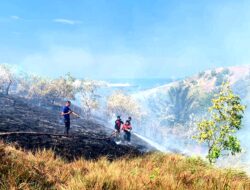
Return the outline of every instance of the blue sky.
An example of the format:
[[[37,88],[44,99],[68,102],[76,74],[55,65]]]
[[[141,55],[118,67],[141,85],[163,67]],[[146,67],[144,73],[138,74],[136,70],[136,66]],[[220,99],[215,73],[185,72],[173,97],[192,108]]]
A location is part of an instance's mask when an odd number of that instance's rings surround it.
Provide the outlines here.
[[[70,72],[77,77],[100,78],[160,78],[181,77],[191,75],[206,69],[223,66],[249,64],[250,47],[250,1],[238,0],[222,0],[218,1],[214,0],[207,1],[203,0],[86,0],[1,0],[0,5],[0,63],[7,63],[19,65],[26,70],[36,73],[54,77]]]

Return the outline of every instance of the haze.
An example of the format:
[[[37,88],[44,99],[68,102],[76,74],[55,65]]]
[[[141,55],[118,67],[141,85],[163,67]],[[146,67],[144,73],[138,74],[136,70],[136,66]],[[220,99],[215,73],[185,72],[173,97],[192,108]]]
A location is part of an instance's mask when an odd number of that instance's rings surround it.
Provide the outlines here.
[[[6,63],[18,65],[24,69],[34,73],[55,77],[69,72],[78,77],[97,78],[165,78],[189,76],[203,70],[223,66],[249,64],[250,24],[250,1],[235,1],[231,0],[213,1],[184,0],[180,1],[150,0],[120,0],[116,1],[102,0],[76,0],[72,1],[62,0],[38,0],[34,1],[26,0],[6,0],[0,2],[0,63]]]

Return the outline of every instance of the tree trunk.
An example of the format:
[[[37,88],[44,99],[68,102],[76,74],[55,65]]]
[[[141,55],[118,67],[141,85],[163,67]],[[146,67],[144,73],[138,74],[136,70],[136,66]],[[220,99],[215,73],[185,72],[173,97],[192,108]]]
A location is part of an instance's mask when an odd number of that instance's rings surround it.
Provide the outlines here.
[[[9,91],[12,83],[12,80],[9,81],[11,82],[9,82],[5,92],[6,95],[9,95]]]
[[[209,146],[208,157],[209,162],[212,166],[213,162],[213,161],[211,157],[210,156],[212,148],[212,146]]]
[[[88,109],[87,114],[87,120],[90,120],[91,116],[91,109]]]

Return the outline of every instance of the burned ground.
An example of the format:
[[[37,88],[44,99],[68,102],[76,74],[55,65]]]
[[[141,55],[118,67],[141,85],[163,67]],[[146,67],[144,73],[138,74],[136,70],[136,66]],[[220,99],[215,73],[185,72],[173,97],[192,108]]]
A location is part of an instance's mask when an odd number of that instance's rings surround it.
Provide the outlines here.
[[[50,149],[54,150],[56,154],[68,160],[72,160],[81,157],[88,159],[97,159],[104,156],[111,160],[125,156],[138,156],[144,153],[149,148],[146,144],[138,138],[134,139],[134,146],[117,145],[110,137],[111,131],[103,126],[95,122],[82,119],[72,119],[72,126],[71,133],[68,137],[63,134],[64,130],[64,126],[60,116],[60,107],[56,106],[45,107],[43,106],[38,106],[30,103],[30,101],[23,98],[12,96],[6,96],[0,95],[1,112],[0,115],[0,138],[6,143],[16,144],[14,146],[28,150],[35,151],[39,149]]]

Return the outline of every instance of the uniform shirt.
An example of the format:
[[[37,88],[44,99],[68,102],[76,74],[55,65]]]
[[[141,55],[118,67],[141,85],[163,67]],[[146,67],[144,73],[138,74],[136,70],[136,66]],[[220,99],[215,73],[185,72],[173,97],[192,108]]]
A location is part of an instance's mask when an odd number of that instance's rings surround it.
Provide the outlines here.
[[[115,122],[115,127],[120,128],[123,123],[124,122],[120,119],[117,119]]]
[[[64,106],[63,109],[62,113],[63,111],[63,113],[67,113],[71,111],[71,110],[68,106]],[[70,114],[66,114],[65,116],[64,114],[64,119],[66,120],[70,120]]]
[[[126,131],[131,130],[132,130],[132,126],[131,125],[127,125],[125,123],[122,127],[122,130]]]

